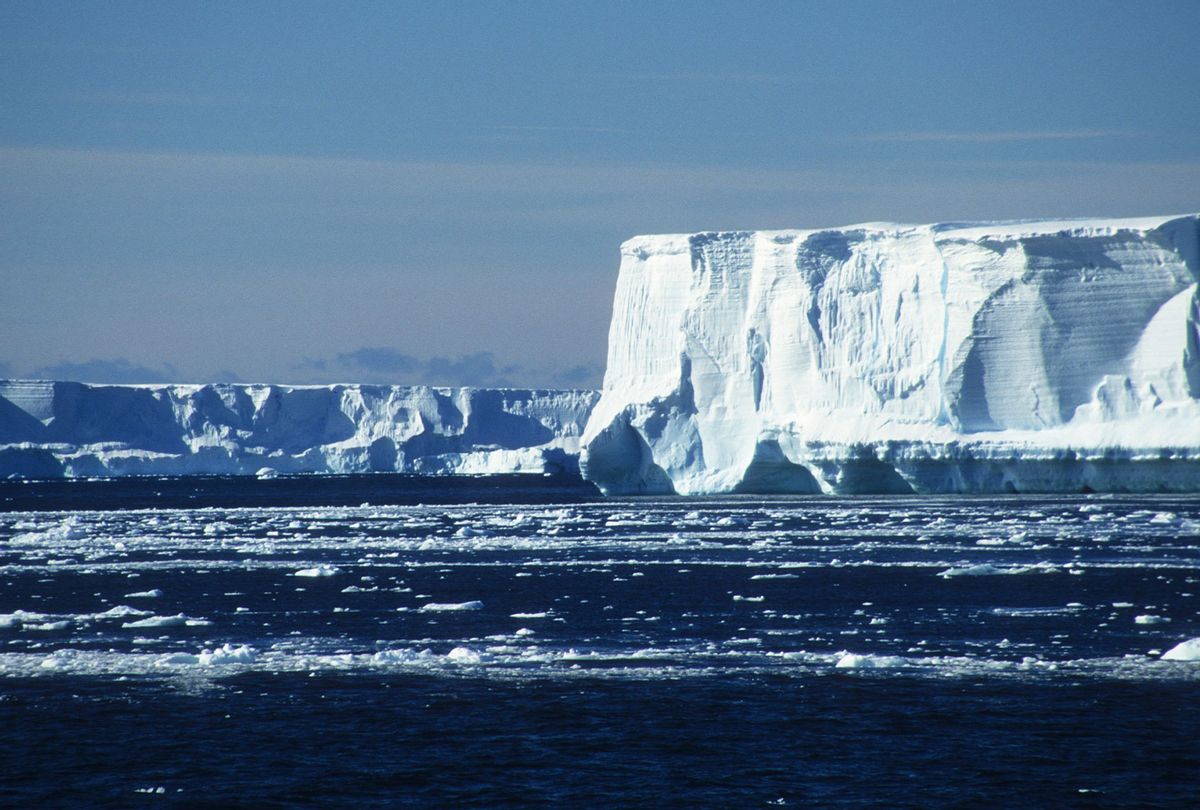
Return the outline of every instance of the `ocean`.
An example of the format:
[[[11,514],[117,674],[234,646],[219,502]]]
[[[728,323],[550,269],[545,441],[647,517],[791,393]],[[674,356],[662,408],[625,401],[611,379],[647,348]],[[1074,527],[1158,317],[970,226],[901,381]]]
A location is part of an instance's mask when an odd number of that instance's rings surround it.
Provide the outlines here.
[[[578,479],[517,476],[439,479],[373,475],[333,477],[131,479],[0,483],[0,804],[16,807],[317,806],[412,807],[1195,807],[1200,779],[1200,644],[1200,556],[1200,498],[1131,496],[603,498]]]

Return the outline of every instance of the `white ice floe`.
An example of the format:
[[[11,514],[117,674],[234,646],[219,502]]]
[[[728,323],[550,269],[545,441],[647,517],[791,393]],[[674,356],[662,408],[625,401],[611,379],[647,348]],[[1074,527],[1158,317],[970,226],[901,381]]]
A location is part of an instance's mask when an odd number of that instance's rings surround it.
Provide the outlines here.
[[[31,624],[26,624],[22,625],[22,630],[33,631],[60,631],[72,627],[72,622],[68,620],[59,620],[59,621]]]
[[[477,600],[472,600],[459,603],[428,603],[421,607],[421,611],[430,612],[480,611],[484,606],[482,602]]]
[[[181,613],[169,616],[150,616],[146,618],[122,624],[122,628],[129,628],[133,629],[142,628],[187,626],[208,626],[213,623],[209,620],[190,617]]]
[[[293,576],[310,578],[327,577],[336,575],[341,573],[341,569],[333,565],[321,564],[315,567],[302,569],[294,572]]]
[[[47,614],[22,610],[17,610],[10,613],[4,614],[0,614],[0,628],[18,628],[28,624],[38,624],[46,621],[51,617]]]
[[[126,594],[124,598],[161,598],[163,595],[163,591],[158,588],[154,589]]]
[[[967,566],[948,568],[938,573],[938,577],[949,578],[964,576],[981,576],[1059,573],[1061,569],[1051,565],[1045,564],[1029,566],[997,566],[985,563]]]
[[[1200,661],[1200,638],[1194,638],[1181,642],[1170,649],[1161,656],[1161,660],[1180,661]]]
[[[892,668],[900,666],[904,663],[903,659],[895,656],[882,656],[866,654],[844,653],[836,661],[835,668],[842,669],[863,669]]]
[[[159,665],[188,665],[211,666],[244,665],[254,663],[258,658],[258,651],[252,647],[246,645],[236,646],[226,643],[219,647],[202,649],[198,654],[182,653],[174,653],[158,659]]]
[[[1168,623],[1172,620],[1168,617],[1152,614],[1141,614],[1134,618],[1134,623],[1141,625],[1150,625]]]
[[[458,664],[478,664],[482,662],[483,658],[481,654],[466,647],[459,646],[452,649],[446,656],[447,660],[451,661]]]

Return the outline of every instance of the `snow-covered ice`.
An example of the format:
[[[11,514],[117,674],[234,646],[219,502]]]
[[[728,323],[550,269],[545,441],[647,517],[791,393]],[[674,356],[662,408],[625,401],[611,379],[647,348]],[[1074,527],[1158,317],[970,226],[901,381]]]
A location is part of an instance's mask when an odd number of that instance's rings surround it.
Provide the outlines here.
[[[1161,660],[1182,661],[1200,661],[1200,638],[1192,638],[1176,645],[1170,649],[1161,656]]]
[[[912,226],[877,223],[823,230],[707,233],[636,237],[623,244],[603,391],[587,425],[581,462],[585,475],[608,493],[707,493],[740,492],[838,493],[1200,490],[1200,280],[1199,215],[1139,219],[1046,221]]]
[[[576,469],[580,435],[597,394],[592,391],[446,388],[357,385],[305,386],[223,384],[195,385],[95,385],[73,382],[0,380],[0,477],[63,477],[204,474],[236,474],[270,478],[297,472],[339,473],[380,471],[439,474],[471,474],[572,471]]]
[[[334,576],[341,573],[341,569],[333,565],[321,564],[314,567],[301,569],[294,572],[292,576],[306,578],[317,578]]]
[[[193,618],[182,613],[168,616],[152,616],[122,624],[122,628],[152,628],[186,626],[206,626],[211,624],[210,620]]]
[[[426,612],[444,612],[473,611],[482,610],[484,606],[481,601],[473,600],[459,603],[427,603],[420,609]]]

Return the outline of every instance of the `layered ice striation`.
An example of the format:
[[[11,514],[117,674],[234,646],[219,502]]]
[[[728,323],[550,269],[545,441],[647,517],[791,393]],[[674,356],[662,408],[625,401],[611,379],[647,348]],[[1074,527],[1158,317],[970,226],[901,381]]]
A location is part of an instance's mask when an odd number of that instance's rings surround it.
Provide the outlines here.
[[[823,230],[708,233],[637,237],[623,244],[604,388],[584,433],[584,475],[608,493],[822,492],[826,493],[1200,490],[1200,332],[1198,215],[1159,218],[922,225],[870,224]]]
[[[124,475],[330,473],[385,471],[438,474],[465,473],[570,472],[576,469],[580,436],[588,414],[598,395],[591,391],[512,390],[351,385],[311,386],[218,384],[204,385],[92,385],[72,382],[0,381],[0,477],[119,476]]]

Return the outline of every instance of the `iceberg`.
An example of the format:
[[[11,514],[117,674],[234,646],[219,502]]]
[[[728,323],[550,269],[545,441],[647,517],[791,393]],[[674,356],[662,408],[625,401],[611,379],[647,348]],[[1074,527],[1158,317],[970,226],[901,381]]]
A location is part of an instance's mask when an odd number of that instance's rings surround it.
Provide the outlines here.
[[[1153,218],[909,225],[875,223],[820,230],[714,232],[635,237],[622,246],[604,385],[583,434],[581,472],[607,494],[672,493],[963,493],[1200,490],[1200,215]]]
[[[576,471],[580,437],[598,393],[585,390],[526,390],[355,385],[305,386],[223,384],[195,385],[95,385],[73,382],[0,380],[0,477],[42,478],[141,475],[234,474],[264,477],[290,473],[400,472],[426,474],[554,473]]]

